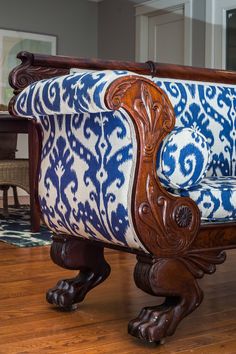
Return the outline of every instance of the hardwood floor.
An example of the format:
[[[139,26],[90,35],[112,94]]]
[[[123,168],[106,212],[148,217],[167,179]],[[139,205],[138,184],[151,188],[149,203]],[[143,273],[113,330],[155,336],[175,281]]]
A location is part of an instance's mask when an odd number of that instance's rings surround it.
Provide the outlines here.
[[[84,354],[107,353],[111,354],[132,353],[190,353],[199,354],[236,353],[236,251],[229,251],[226,263],[218,267],[218,271],[214,275],[205,277],[200,283],[205,292],[205,299],[199,309],[183,321],[174,336],[166,339],[165,345],[160,346],[146,345],[128,335],[127,330],[127,322],[138,314],[141,307],[158,303],[155,298],[144,293],[134,285],[132,272],[135,262],[135,256],[110,250],[106,251],[106,257],[112,268],[111,276],[101,285],[89,293],[87,297],[78,310],[72,313],[60,312],[45,302],[45,291],[63,277],[71,277],[74,272],[64,270],[53,264],[49,257],[49,247],[26,248],[20,249],[0,242],[0,353],[73,353]]]
[[[106,250],[106,258],[111,266],[112,270],[111,276],[101,285],[89,293],[87,297],[78,310],[72,313],[61,312],[48,304],[45,299],[45,292],[60,279],[73,276],[74,272],[65,270],[53,264],[49,256],[49,247],[26,248],[22,249],[0,242],[0,354],[27,353],[37,353],[120,354],[157,353],[230,354],[236,353],[236,250],[229,251],[227,261],[219,267],[215,274],[200,280],[200,284],[205,293],[205,299],[199,309],[183,321],[174,336],[166,339],[165,346],[145,345],[127,334],[127,325],[129,320],[135,317],[143,306],[157,304],[157,299],[144,293],[135,286],[133,280],[133,270],[135,263],[135,256],[111,250]],[[28,203],[28,197],[21,197],[21,203]]]

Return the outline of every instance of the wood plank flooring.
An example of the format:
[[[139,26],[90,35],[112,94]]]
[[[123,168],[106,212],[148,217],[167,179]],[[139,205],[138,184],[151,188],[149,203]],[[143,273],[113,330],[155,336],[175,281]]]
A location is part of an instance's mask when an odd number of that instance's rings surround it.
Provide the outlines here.
[[[60,279],[74,276],[74,271],[66,271],[53,264],[49,257],[49,247],[26,248],[21,249],[0,242],[0,354],[27,353],[42,353],[115,354],[127,353],[131,354],[168,353],[188,353],[199,354],[236,353],[236,250],[228,251],[228,260],[222,265],[218,267],[218,271],[213,275],[205,277],[200,283],[205,292],[205,299],[202,305],[194,313],[184,320],[173,337],[167,338],[165,345],[160,346],[148,345],[142,343],[127,334],[127,324],[129,320],[135,317],[143,306],[156,304],[157,300],[136,288],[133,281],[133,269],[135,262],[135,256],[110,250],[106,251],[106,257],[112,268],[111,276],[101,285],[89,293],[87,297],[78,310],[72,313],[60,312],[45,302],[45,291]]]

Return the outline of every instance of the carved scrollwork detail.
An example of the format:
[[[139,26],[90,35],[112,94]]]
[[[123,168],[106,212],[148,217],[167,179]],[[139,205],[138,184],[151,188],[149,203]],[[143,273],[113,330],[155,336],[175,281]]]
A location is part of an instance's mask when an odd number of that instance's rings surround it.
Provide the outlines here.
[[[166,99],[167,97],[160,95],[157,100],[154,101],[147,84],[141,83],[140,89],[141,97],[136,99],[134,102],[134,109],[138,114],[140,118],[140,123],[142,124],[143,142],[143,150],[145,158],[152,158],[156,148],[156,144],[160,139],[162,134],[170,132],[173,128],[175,123],[175,119],[173,113],[170,108],[169,103]],[[162,121],[162,129],[159,129],[160,123],[160,118]]]
[[[121,105],[122,99],[126,93],[128,89],[130,89],[132,84],[137,80],[133,79],[132,78],[131,76],[130,79],[127,83],[126,80],[124,83],[120,84],[118,89],[117,89],[115,93],[112,97],[111,101],[112,103],[112,107],[114,110],[119,108]]]
[[[152,239],[156,239],[156,243],[158,247],[158,255],[163,256],[171,256],[183,253],[188,249],[194,240],[196,235],[196,231],[199,225],[199,212],[197,206],[188,198],[181,198],[169,195],[159,184],[157,188],[158,181],[157,183],[156,178],[149,175],[146,182],[146,193],[148,202],[142,203],[142,208],[139,208],[139,214],[140,218],[145,224],[149,226],[149,237]],[[186,215],[182,213],[183,209],[188,214]],[[187,216],[187,220],[183,220],[183,216]],[[146,210],[146,214],[142,212]],[[177,221],[181,222],[181,226]]]
[[[68,69],[52,67],[50,66],[46,66],[34,65],[34,55],[31,53],[22,51],[16,57],[21,60],[21,64],[12,70],[9,76],[9,84],[14,90],[13,92],[15,96],[12,97],[9,103],[8,108],[10,114],[15,115],[14,106],[15,101],[18,94],[26,87],[34,82],[39,80],[67,74],[69,72]]]
[[[49,66],[42,67],[44,66],[33,66],[34,57],[32,53],[24,52],[20,52],[16,57],[21,60],[21,64],[12,70],[9,76],[9,82],[11,87],[14,88],[14,93],[15,95],[22,91],[26,87],[32,83],[39,80],[67,74],[69,69],[58,68],[54,68]]]
[[[216,265],[222,264],[225,260],[226,258],[226,254],[224,251],[220,250],[211,250],[206,251],[202,250],[200,251],[194,250],[190,250],[192,251],[189,251],[181,257],[181,261],[184,262],[189,271],[192,273],[195,278],[201,278],[206,274],[213,274],[216,270]]]
[[[163,139],[160,139],[162,134],[170,132],[173,128],[175,123],[175,119],[172,107],[166,95],[159,95],[158,99],[154,102],[148,86],[144,78],[140,88],[141,97],[135,99],[134,102],[129,102],[129,104],[133,103],[133,107],[134,111],[139,114],[140,122],[139,122],[142,126],[142,135],[144,143],[143,151],[146,158],[152,158],[155,151],[157,141],[161,141]],[[112,96],[107,95],[108,105],[114,110],[119,108],[122,104],[123,98],[132,87],[139,80],[134,76],[130,76],[127,81],[121,83],[116,87],[115,91]],[[157,129],[160,124],[160,117],[162,120],[161,125],[163,129]]]
[[[147,249],[156,256],[167,257],[175,256],[183,253],[188,249],[195,239],[200,223],[200,214],[196,205],[191,199],[187,198],[177,197],[169,193],[161,186],[156,173],[156,157],[159,146],[164,137],[172,130],[175,124],[175,117],[173,108],[166,94],[152,82],[145,78],[130,76],[130,77],[118,79],[110,87],[107,92],[106,101],[109,108],[114,109],[121,107],[128,111],[133,122],[137,133],[138,151],[136,173],[136,179],[134,183],[134,208],[134,216],[137,234]]]

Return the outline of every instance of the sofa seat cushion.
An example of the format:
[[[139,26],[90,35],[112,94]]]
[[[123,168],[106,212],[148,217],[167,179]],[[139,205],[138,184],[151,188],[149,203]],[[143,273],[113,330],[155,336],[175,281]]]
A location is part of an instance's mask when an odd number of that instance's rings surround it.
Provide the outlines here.
[[[171,190],[172,193],[180,195],[189,197],[194,200],[199,208],[201,213],[201,217],[203,221],[217,221],[236,220],[236,176],[232,177],[228,176],[227,177],[221,176],[223,177],[207,177],[202,180],[198,185],[188,190],[183,189],[179,189]]]

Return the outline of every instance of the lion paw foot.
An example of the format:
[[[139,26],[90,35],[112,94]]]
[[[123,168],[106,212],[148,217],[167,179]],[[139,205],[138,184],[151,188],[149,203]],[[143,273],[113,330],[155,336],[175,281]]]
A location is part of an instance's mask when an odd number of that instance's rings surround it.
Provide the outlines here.
[[[163,339],[167,336],[172,334],[174,310],[173,306],[169,306],[164,304],[163,305],[152,307],[147,307],[143,308],[138,317],[135,319],[129,322],[128,330],[130,334],[136,337],[151,343],[154,342],[162,343]]]
[[[48,290],[46,296],[47,301],[51,304],[53,304],[66,311],[71,311],[76,309],[77,307],[78,302],[82,301],[84,297],[86,292],[83,291],[84,285],[75,278],[73,279],[63,280],[59,281],[55,287]]]

